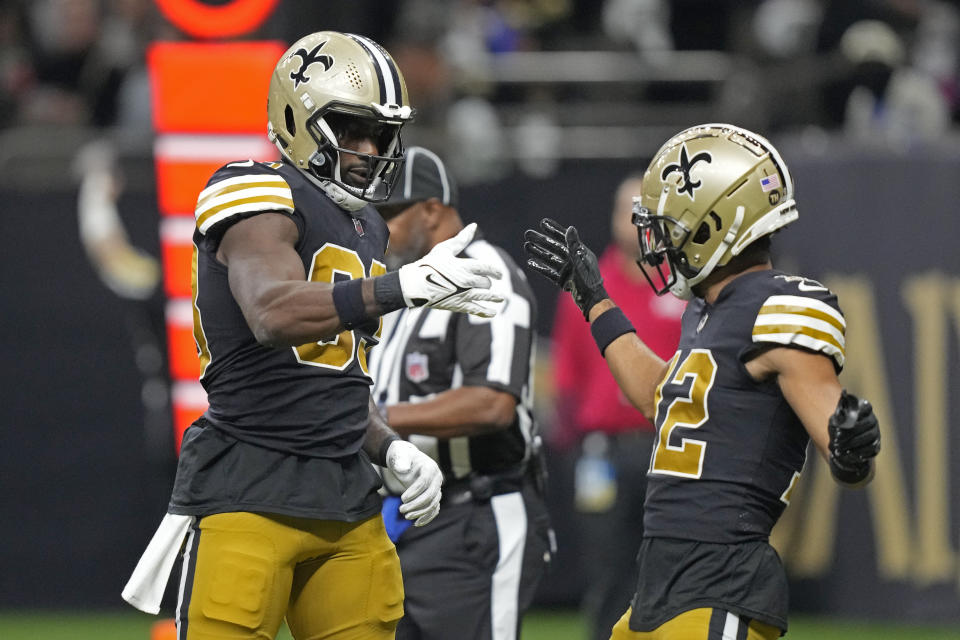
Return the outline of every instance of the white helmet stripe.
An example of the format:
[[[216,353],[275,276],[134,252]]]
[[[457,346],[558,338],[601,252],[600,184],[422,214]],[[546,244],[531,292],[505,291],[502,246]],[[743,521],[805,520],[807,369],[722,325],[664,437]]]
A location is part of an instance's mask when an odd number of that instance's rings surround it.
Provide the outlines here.
[[[381,99],[384,104],[400,104],[401,94],[399,77],[395,67],[377,44],[367,38],[354,34],[347,34],[364,48],[374,61],[380,83],[381,92]]]

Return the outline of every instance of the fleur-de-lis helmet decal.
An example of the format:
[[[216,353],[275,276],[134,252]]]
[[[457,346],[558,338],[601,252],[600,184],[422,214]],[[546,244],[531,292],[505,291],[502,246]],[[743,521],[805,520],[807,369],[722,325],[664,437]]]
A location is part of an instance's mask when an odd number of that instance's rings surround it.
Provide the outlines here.
[[[688,158],[688,152],[686,144],[683,144],[681,148],[679,162],[667,165],[661,173],[661,180],[665,180],[671,174],[677,171],[682,173],[683,184],[678,187],[678,193],[687,193],[692,199],[695,190],[703,184],[701,180],[694,181],[691,177],[691,171],[698,162],[712,163],[712,157],[709,152],[703,151],[695,154],[692,158]]]
[[[294,89],[298,88],[300,84],[310,81],[310,76],[306,75],[307,71],[312,64],[319,63],[323,65],[324,71],[328,71],[334,64],[334,60],[333,56],[325,54],[320,54],[319,51],[327,44],[326,40],[313,47],[309,52],[304,48],[297,49],[291,56],[299,56],[302,62],[299,68],[290,73],[290,79],[294,81]]]

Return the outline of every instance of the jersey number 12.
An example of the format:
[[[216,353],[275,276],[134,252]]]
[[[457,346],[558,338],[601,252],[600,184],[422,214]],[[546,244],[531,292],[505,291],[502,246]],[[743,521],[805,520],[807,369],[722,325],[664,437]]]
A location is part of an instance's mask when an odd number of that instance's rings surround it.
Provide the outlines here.
[[[697,429],[708,420],[707,398],[714,382],[717,366],[710,350],[694,349],[681,360],[681,351],[674,355],[667,368],[667,374],[656,389],[655,396],[657,416],[655,421],[659,428],[657,442],[651,458],[650,472],[697,479],[701,476],[707,445],[705,441],[681,436],[679,444],[671,443],[675,430]],[[674,398],[665,409],[661,420],[663,389],[665,385],[687,385],[686,378],[692,378],[686,396],[680,395]]]

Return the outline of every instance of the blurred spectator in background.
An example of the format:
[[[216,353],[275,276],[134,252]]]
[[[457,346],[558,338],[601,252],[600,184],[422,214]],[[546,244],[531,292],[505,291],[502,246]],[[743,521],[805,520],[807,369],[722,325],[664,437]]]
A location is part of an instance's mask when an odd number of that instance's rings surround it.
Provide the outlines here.
[[[160,284],[161,272],[159,260],[131,242],[121,214],[119,203],[124,181],[116,147],[104,137],[84,145],[77,153],[73,169],[79,181],[77,213],[80,239],[90,263],[104,285],[123,301],[124,324],[128,332],[133,358],[141,378],[140,398],[143,406],[144,450],[152,466],[146,490],[159,501],[168,490],[175,468],[175,448],[170,427],[172,419],[169,397],[169,381],[166,357],[164,299]],[[133,215],[155,215],[154,211],[134,210]]]
[[[301,31],[303,23],[367,35],[388,43],[408,73],[410,94],[420,107],[410,134],[446,155],[464,185],[496,181],[516,168],[537,179],[553,175],[563,159],[591,155],[572,140],[592,127],[607,133],[678,125],[676,118],[693,110],[772,132],[813,127],[852,132],[856,138],[903,144],[904,140],[933,139],[960,117],[958,82],[959,4],[952,0],[557,0],[332,0],[320,4],[307,0],[285,0],[258,37],[281,37]],[[36,123],[103,127],[116,125],[118,135],[149,137],[149,88],[143,63],[145,46],[153,37],[181,38],[150,0],[1,0],[0,13],[0,127]],[[524,59],[525,52],[612,51],[637,54],[636,65],[623,59],[623,81],[610,68],[599,68],[597,79],[579,82],[580,68],[571,68],[569,80],[551,58]],[[863,28],[864,20],[885,25],[901,43],[887,49]],[[517,62],[524,70],[541,63],[550,78],[508,79]],[[692,52],[711,54],[678,62],[676,55]],[[651,70],[650,79],[633,77],[638,68]]]
[[[921,16],[914,39],[913,54],[913,64],[935,81],[955,120],[960,113],[960,93],[958,93],[958,82],[960,76],[960,9],[957,2],[930,2],[928,7]]]
[[[840,41],[840,49],[844,58],[852,66],[851,78],[853,86],[846,101],[844,113],[844,129],[851,138],[866,143],[893,143],[899,148],[906,148],[914,141],[934,141],[948,129],[950,122],[949,106],[934,77],[910,64],[904,42],[890,26],[883,22],[874,20],[863,20],[855,23],[847,29]]]
[[[145,81],[136,83],[132,89],[125,83],[131,71],[143,68],[145,46],[154,33],[156,14],[151,0],[39,0],[35,2],[8,2],[3,5],[0,32],[0,78],[5,91],[0,108],[0,126],[41,124],[110,126],[120,121],[139,121],[141,131],[149,132],[149,106]]]
[[[643,55],[651,57],[659,52],[672,50],[674,46],[673,36],[669,28],[670,7],[666,0],[607,0],[603,5],[603,24],[604,32],[613,42],[627,42]]]
[[[605,361],[593,344],[588,323],[570,296],[562,295],[558,301],[552,338],[552,356],[556,404],[556,420],[552,437],[555,446],[562,448],[577,444],[581,449],[575,472],[574,499],[579,528],[581,570],[586,577],[586,589],[582,606],[589,619],[588,627],[592,640],[608,639],[612,628],[627,606],[636,580],[635,560],[643,528],[643,506],[646,484],[646,474],[655,433],[653,426],[629,403],[614,382]],[[672,296],[657,297],[652,291],[636,263],[639,254],[636,228],[631,221],[634,195],[639,197],[642,175],[627,176],[616,192],[611,222],[613,240],[598,261],[607,291],[624,301],[624,310],[647,345],[666,360],[675,352],[680,334],[680,318],[686,304]]]
[[[103,27],[101,9],[97,0],[41,0],[30,5],[27,12],[35,77],[35,85],[25,98],[20,116],[25,122],[45,122],[63,124],[89,124],[102,125],[112,122],[116,114],[116,98],[122,74],[123,59],[111,60],[99,45]]]
[[[16,119],[19,104],[30,83],[32,72],[29,53],[25,47],[22,14],[11,0],[0,1],[0,128],[8,126]]]

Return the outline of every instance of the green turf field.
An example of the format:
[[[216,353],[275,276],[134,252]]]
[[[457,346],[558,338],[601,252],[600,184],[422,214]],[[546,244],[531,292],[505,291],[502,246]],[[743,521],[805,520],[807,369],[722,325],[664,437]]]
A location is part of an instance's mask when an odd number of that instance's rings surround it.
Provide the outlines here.
[[[9,640],[148,640],[151,626],[158,618],[131,611],[108,614],[0,612],[0,639]],[[890,623],[839,621],[794,615],[791,621],[791,630],[787,637],[794,640],[960,640],[960,627],[921,627]],[[582,640],[584,636],[582,621],[576,613],[567,611],[541,611],[529,614],[524,625],[523,640]],[[278,636],[278,640],[290,640],[285,628]]]

